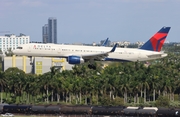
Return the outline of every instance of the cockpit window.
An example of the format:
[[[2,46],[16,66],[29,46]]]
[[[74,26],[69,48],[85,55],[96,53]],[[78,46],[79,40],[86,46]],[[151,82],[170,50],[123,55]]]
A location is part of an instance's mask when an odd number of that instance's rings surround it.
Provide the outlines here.
[[[17,47],[17,49],[24,49],[21,47]]]

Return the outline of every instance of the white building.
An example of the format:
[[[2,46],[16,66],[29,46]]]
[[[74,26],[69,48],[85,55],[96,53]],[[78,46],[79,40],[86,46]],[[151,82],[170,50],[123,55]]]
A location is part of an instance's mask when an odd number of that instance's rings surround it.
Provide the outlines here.
[[[130,43],[129,41],[118,41],[116,42],[112,42],[111,45],[115,45],[117,42],[118,46],[122,47],[126,47],[131,44]]]
[[[30,41],[30,37],[23,34],[21,34],[18,36],[17,36],[13,34],[7,34],[4,36],[0,36],[0,50],[4,53],[8,50],[10,49],[13,50],[16,48],[17,48],[18,45],[23,44],[28,44]]]

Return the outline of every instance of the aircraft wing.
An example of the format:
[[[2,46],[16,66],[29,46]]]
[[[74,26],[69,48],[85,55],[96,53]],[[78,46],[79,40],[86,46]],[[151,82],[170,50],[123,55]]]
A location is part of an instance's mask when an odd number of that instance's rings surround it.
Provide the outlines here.
[[[109,53],[98,53],[100,54],[95,53],[97,54],[84,55],[82,55],[82,58],[87,61],[90,60],[102,60],[106,57],[107,57]]]
[[[117,46],[117,44],[115,44],[111,50],[107,52],[99,53],[91,54],[85,55],[81,55],[82,58],[86,60],[103,60],[106,56],[107,58],[108,54],[114,52]]]
[[[69,56],[78,56],[82,57],[85,61],[96,60],[100,60],[100,61],[104,59],[104,58],[108,56],[108,54],[114,52],[117,46],[117,44],[115,44],[111,50],[107,52],[103,52],[88,54],[84,54],[78,55],[80,54],[76,55],[68,55],[70,54],[66,55],[67,59]]]

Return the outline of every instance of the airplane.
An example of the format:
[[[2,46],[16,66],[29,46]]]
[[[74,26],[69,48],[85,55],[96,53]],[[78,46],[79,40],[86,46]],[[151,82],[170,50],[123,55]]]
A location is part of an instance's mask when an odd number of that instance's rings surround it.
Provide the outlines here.
[[[26,56],[33,57],[31,56],[42,57],[51,57],[66,58],[67,62],[70,64],[80,64],[85,62],[89,62],[88,68],[92,69],[96,69],[95,64],[94,66],[94,61],[110,61],[129,62],[144,61],[162,58],[167,56],[167,54],[161,51],[163,45],[170,29],[170,27],[162,27],[159,31],[150,38],[142,47],[138,48],[116,48],[118,44],[115,44],[112,49],[112,47],[93,46],[73,45],[53,44],[51,44],[33,43],[25,44],[18,46],[17,49],[13,50],[14,55]]]

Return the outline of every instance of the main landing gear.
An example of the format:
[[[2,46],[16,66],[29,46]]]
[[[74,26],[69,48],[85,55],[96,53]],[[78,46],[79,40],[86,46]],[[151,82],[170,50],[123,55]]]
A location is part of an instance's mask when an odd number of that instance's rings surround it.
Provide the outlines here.
[[[96,66],[92,64],[88,64],[88,68],[91,69],[96,70]]]
[[[30,65],[34,65],[33,64],[32,56],[29,56],[30,60]]]

